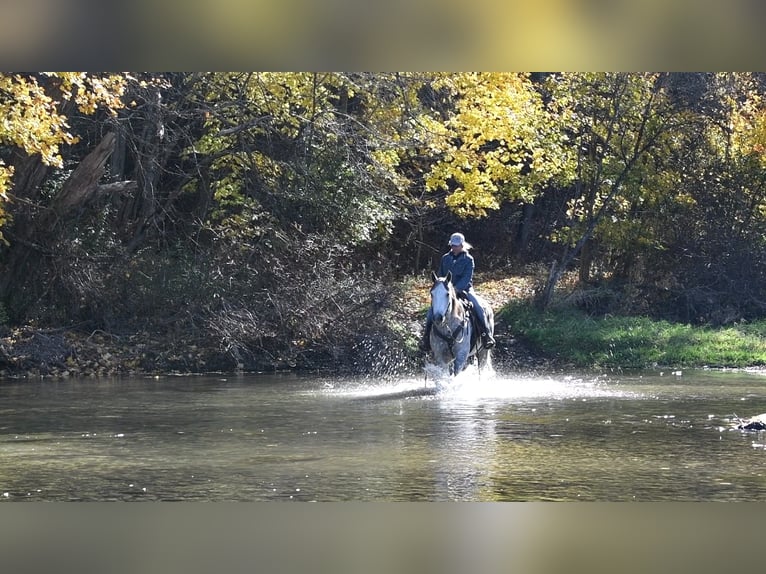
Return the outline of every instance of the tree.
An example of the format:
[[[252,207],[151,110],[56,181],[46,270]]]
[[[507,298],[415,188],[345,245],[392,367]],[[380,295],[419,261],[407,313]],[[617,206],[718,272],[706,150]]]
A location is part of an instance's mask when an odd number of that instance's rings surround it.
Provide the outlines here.
[[[542,187],[555,181],[566,182],[571,179],[573,167],[566,147],[568,137],[562,127],[566,122],[567,107],[559,107],[559,101],[545,102],[542,94],[531,80],[529,74],[503,73],[463,73],[439,75],[433,82],[434,88],[446,90],[454,101],[454,110],[443,125],[433,122],[434,129],[440,137],[431,146],[435,161],[425,181],[429,190],[448,189],[447,205],[459,215],[482,217],[490,210],[497,210],[504,199],[519,199],[529,202],[539,193]]]
[[[701,75],[699,96],[691,102],[682,101],[687,112],[693,114],[694,121],[686,123],[684,132],[677,134],[678,144],[667,160],[668,172],[674,174],[677,202],[673,209],[684,218],[682,223],[665,222],[658,237],[664,246],[663,257],[652,260],[652,267],[673,278],[668,294],[669,304],[683,320],[721,324],[761,316],[764,311],[763,293],[766,288],[766,261],[763,256],[766,236],[766,178],[764,170],[764,84],[762,75],[750,73],[717,73]]]
[[[23,276],[28,280],[36,274],[27,275],[42,255],[50,255],[51,245],[46,245],[46,237],[50,236],[60,220],[92,197],[113,145],[113,135],[107,133],[87,156],[84,162],[74,168],[66,165],[62,150],[78,144],[79,136],[71,127],[76,118],[95,114],[100,108],[113,115],[122,105],[122,96],[128,76],[117,74],[66,73],[0,74],[0,115],[4,118],[0,125],[0,223],[6,248],[0,250],[4,271],[0,281],[0,302],[21,294],[17,280]],[[56,170],[61,183],[53,189],[44,186],[52,170]]]
[[[341,244],[356,244],[387,236],[398,210],[408,183],[397,170],[408,135],[408,107],[412,106],[415,93],[407,77],[393,74],[288,73],[212,74],[205,88],[206,119],[204,135],[189,150],[204,168],[195,184],[204,186],[209,205],[217,205],[221,211],[210,214],[216,217],[240,208],[268,213],[279,220],[292,222],[306,233],[333,234]]]
[[[564,128],[572,130],[572,152],[577,165],[573,194],[569,204],[567,225],[563,226],[557,238],[563,245],[562,255],[553,264],[539,302],[544,307],[550,304],[556,285],[564,271],[581,253],[601,225],[618,224],[629,220],[632,207],[643,201],[642,194],[654,192],[644,184],[658,171],[652,152],[661,152],[664,142],[684,121],[683,114],[676,114],[666,95],[667,74],[604,73],[600,74],[562,74],[555,82],[553,97],[566,104],[573,122]],[[590,259],[586,257],[582,260],[581,278],[587,279]]]
[[[10,74],[0,73],[0,116],[3,120],[0,124],[0,216],[0,241],[4,240],[1,227],[8,221],[7,203],[12,196],[25,198],[27,191],[17,186],[13,191],[15,166],[13,162],[23,162],[27,157],[46,166],[64,167],[60,150],[62,146],[74,144],[79,140],[70,130],[68,114],[75,110],[83,114],[93,114],[100,105],[114,111],[122,105],[120,98],[124,89],[124,77],[119,75],[97,75],[73,72],[64,73]]]
[[[654,152],[661,158],[674,130],[688,120],[668,103],[666,74],[602,73],[597,74],[565,73],[548,75],[534,83],[528,74],[448,74],[434,82],[449,89],[456,104],[442,132],[443,139],[426,184],[432,189],[449,189],[447,204],[459,214],[480,217],[510,198],[530,202],[540,194],[563,193],[568,197],[567,208],[550,237],[562,246],[561,254],[553,264],[540,298],[541,305],[548,306],[562,273],[580,257],[582,279],[588,280],[591,256],[583,251],[596,235],[628,238],[636,231],[631,213],[661,190],[654,187],[662,178]]]

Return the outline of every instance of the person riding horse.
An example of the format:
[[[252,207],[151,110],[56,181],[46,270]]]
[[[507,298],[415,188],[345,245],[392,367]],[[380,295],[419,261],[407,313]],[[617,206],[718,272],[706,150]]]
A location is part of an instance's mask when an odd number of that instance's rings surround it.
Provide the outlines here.
[[[474,292],[472,283],[475,264],[474,259],[468,251],[472,246],[465,239],[463,233],[453,233],[449,239],[450,251],[442,255],[438,276],[445,277],[451,271],[453,286],[459,295],[463,296],[471,302],[475,313],[481,327],[481,340],[484,347],[488,349],[494,347],[495,343],[492,332],[487,323],[487,318],[483,306]],[[419,346],[422,351],[426,352],[430,350],[430,334],[433,322],[432,311],[429,309],[426,319],[424,334]]]

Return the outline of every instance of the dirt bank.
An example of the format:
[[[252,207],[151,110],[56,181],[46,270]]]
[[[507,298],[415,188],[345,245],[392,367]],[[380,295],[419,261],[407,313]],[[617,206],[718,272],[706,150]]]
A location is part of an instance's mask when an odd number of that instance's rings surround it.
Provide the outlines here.
[[[360,360],[360,350],[352,345],[345,349],[320,349],[314,353],[301,352],[302,360],[287,352],[280,354],[254,354],[246,360],[233,357],[223,349],[218,340],[185,338],[146,331],[124,334],[78,328],[39,328],[28,326],[0,329],[0,377],[33,378],[101,377],[127,375],[148,375],[217,372],[286,370],[363,371],[372,367],[370,361]],[[423,279],[407,285],[389,307],[381,310],[390,328],[373,339],[379,347],[388,349],[404,368],[416,368],[422,360],[413,349],[422,329],[423,314],[429,303],[429,283]],[[511,334],[501,320],[496,323],[497,346],[493,352],[494,363],[499,369],[536,370],[550,366],[544,357],[537,356]],[[477,277],[476,288],[497,310],[512,299],[530,296],[532,282],[528,277]],[[406,333],[407,340],[391,340],[391,323],[397,333]],[[371,355],[380,356],[377,348]]]

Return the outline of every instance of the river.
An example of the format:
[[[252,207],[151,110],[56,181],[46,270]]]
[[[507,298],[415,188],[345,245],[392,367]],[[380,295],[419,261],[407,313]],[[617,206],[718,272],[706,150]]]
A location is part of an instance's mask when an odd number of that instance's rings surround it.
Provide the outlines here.
[[[47,381],[0,381],[0,500],[92,501],[133,500],[194,501],[747,501],[766,500],[766,433],[731,430],[735,416],[746,417],[766,412],[766,376],[755,373],[706,371],[664,373],[541,375],[510,373],[467,373],[436,395],[418,395],[425,378],[339,379],[292,375],[206,376]]]

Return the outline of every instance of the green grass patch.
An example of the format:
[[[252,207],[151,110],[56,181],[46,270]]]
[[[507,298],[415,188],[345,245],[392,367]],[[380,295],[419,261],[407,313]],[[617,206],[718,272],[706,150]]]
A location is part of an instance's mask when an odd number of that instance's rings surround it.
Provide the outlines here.
[[[575,309],[553,309],[542,312],[526,301],[507,305],[499,311],[498,318],[507,324],[510,333],[524,341],[537,352],[561,362],[584,368],[609,367],[613,368],[694,367],[728,367],[737,368],[766,365],[766,321],[719,328],[698,327],[641,317],[613,317],[593,318]]]

